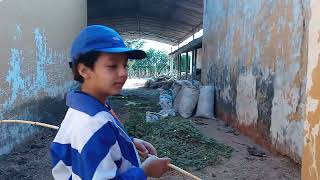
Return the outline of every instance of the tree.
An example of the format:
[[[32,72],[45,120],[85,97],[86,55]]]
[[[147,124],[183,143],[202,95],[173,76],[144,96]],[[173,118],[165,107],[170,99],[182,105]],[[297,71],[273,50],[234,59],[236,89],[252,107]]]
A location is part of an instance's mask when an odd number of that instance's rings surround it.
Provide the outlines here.
[[[135,39],[133,40],[129,40],[125,41],[126,46],[130,48],[136,49],[140,49],[144,46],[145,42],[143,40],[139,39]]]
[[[147,56],[145,59],[141,60],[132,60],[128,62],[129,73],[129,77],[147,77],[156,76],[160,74],[167,73],[170,71],[170,59],[168,55],[166,52],[150,48],[150,49],[146,51]],[[145,42],[142,40],[131,40],[125,42],[127,46],[128,47],[136,49],[141,49],[143,46]]]

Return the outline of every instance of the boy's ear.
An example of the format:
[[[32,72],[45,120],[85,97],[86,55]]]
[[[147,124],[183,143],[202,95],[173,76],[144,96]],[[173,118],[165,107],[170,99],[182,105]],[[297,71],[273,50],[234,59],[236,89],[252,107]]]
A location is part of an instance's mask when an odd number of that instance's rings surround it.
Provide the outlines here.
[[[85,79],[90,79],[91,77],[91,69],[85,66],[84,64],[80,63],[79,63],[77,68],[79,75],[80,75]]]

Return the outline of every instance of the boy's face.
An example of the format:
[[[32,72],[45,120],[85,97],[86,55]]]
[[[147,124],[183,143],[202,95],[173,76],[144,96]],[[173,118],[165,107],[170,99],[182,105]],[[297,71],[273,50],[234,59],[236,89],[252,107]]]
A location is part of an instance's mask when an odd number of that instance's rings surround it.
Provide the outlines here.
[[[93,69],[88,68],[87,73],[87,77],[84,77],[84,83],[92,90],[96,93],[100,95],[106,96],[116,95],[120,93],[123,86],[126,81],[128,76],[127,67],[128,59],[126,54],[114,54],[102,53],[98,58],[95,64]]]

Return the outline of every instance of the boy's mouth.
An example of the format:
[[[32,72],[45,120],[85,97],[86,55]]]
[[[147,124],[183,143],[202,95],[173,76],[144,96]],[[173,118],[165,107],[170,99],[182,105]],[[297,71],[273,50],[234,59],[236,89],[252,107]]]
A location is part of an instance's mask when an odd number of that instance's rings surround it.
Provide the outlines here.
[[[122,85],[126,82],[121,82],[123,81],[119,82],[115,82],[114,84],[122,84]]]
[[[118,87],[120,87],[121,85],[121,88],[124,84],[124,82],[115,82],[114,85]]]

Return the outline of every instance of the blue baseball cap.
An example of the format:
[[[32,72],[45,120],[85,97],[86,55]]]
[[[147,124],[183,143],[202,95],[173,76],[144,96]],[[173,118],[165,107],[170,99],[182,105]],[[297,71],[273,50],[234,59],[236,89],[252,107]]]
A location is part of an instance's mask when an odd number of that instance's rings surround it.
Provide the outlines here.
[[[101,25],[92,25],[86,27],[79,33],[75,39],[72,44],[71,50],[71,54],[72,64],[76,63],[76,62],[80,55],[82,55],[91,51],[95,51],[109,53],[122,53],[127,54],[129,59],[142,59],[146,57],[146,53],[144,51],[135,49],[127,48],[124,42],[119,34],[114,30],[108,27]]]

